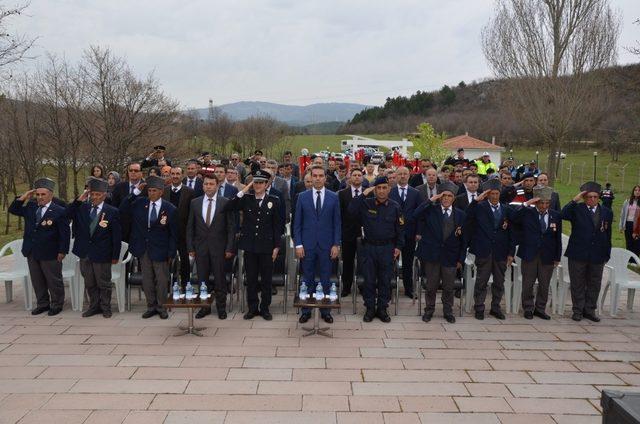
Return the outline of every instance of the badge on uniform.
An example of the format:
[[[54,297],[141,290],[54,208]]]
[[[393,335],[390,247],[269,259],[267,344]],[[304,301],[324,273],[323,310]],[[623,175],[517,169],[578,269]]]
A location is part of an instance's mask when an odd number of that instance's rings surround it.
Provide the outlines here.
[[[462,234],[462,227],[460,226],[458,226],[455,231],[455,236],[458,237]]]
[[[268,202],[267,205],[268,209],[271,209],[273,207],[273,203],[272,202]]]
[[[105,220],[105,213],[102,213],[101,218],[98,224],[100,227],[105,228],[108,226],[108,221]]]
[[[163,212],[163,214],[160,219],[159,221],[160,225],[166,225],[167,221],[167,217]]]

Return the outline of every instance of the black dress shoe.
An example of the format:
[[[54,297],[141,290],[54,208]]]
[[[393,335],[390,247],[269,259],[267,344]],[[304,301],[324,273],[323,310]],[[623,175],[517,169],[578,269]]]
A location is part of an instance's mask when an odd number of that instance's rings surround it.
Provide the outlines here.
[[[331,314],[325,314],[327,315],[323,316],[323,319],[325,322],[330,324],[334,322],[334,320]]]
[[[389,323],[391,320],[391,318],[388,313],[386,309],[378,309],[376,315],[382,322]]]
[[[219,310],[218,313],[218,317],[220,320],[224,320],[227,319],[227,314],[225,310]]]
[[[549,315],[544,312],[536,310],[532,314],[544,320],[550,320],[551,318]]]
[[[341,293],[341,297],[346,297],[351,295],[351,291],[350,290],[348,291],[342,291]]]
[[[278,292],[276,287],[272,287],[271,292],[272,295],[276,295]]]
[[[529,320],[533,319],[533,317],[534,313],[531,311],[525,311],[524,314],[524,318]]]
[[[581,321],[583,317],[582,314],[578,313],[573,313],[572,317],[572,321],[573,320],[577,322]]]
[[[375,316],[376,314],[374,309],[367,309],[367,310],[364,315],[363,320],[365,322],[371,322]]]
[[[475,319],[480,320],[484,320],[484,312],[476,311],[475,314]]]
[[[112,311],[110,310],[103,310],[102,314],[104,318],[111,318],[112,316]]]
[[[62,308],[56,307],[51,307],[48,312],[48,316],[54,316],[58,314],[62,311]]]
[[[299,323],[305,323],[310,319],[311,315],[310,313],[302,313],[299,318]]]
[[[501,320],[505,320],[506,317],[505,316],[501,311],[490,311],[490,315],[496,318],[497,319]]]
[[[32,310],[31,313],[33,315],[38,315],[45,312],[49,310],[51,308],[48,306],[41,306],[43,307],[38,307]]]
[[[600,318],[594,314],[589,313],[585,313],[584,312],[583,317],[593,322],[600,322]]]
[[[456,322],[455,316],[451,314],[449,314],[444,316],[445,320],[449,323],[451,323],[451,324]]]
[[[243,319],[248,320],[252,319],[259,314],[258,313],[257,311],[249,311],[244,314]]]
[[[426,323],[430,322],[432,318],[432,314],[430,314],[424,313],[422,316],[422,321],[424,321]]]
[[[211,309],[207,307],[207,308],[204,307],[200,309],[195,316],[196,319],[200,319],[203,318],[208,315],[211,314]]]
[[[269,310],[264,310],[260,312],[260,314],[263,318],[265,320],[270,321],[273,319],[272,315]]]
[[[159,317],[164,320],[164,319],[168,319],[168,312],[163,310],[164,311],[159,312]]]
[[[100,308],[90,308],[83,313],[82,312],[82,317],[89,317],[100,314],[102,312]]]
[[[157,314],[158,314],[158,310],[157,312],[154,308],[153,310],[148,310],[144,313],[143,313],[142,317],[143,319],[147,319]]]

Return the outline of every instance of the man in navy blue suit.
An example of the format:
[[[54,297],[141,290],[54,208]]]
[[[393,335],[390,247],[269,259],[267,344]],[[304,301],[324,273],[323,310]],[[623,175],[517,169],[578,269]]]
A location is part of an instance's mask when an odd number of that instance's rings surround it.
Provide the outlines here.
[[[302,262],[303,281],[307,284],[311,293],[315,293],[315,278],[317,270],[324,292],[328,293],[331,284],[330,280],[332,272],[332,261],[338,258],[341,239],[340,203],[337,194],[325,188],[326,177],[325,170],[322,166],[312,166],[311,176],[313,184],[312,189],[300,194],[297,201],[294,228],[294,236],[296,255]],[[311,314],[309,308],[303,308],[299,320],[300,324],[307,322]],[[321,308],[321,314],[326,323],[333,323],[329,308]]]
[[[161,200],[165,184],[163,178],[152,176],[147,179],[146,184],[148,197],[142,196],[139,188],[135,189],[133,193],[124,199],[120,209],[121,215],[130,217],[131,223],[131,233],[129,249],[131,253],[141,261],[143,290],[147,301],[147,310],[141,317],[149,318],[157,314],[163,319],[167,319],[168,315],[163,305],[168,296],[169,282],[169,263],[176,255],[178,232],[178,219],[176,207],[169,202]]]
[[[594,322],[599,322],[600,318],[596,315],[597,300],[599,295],[604,265],[610,258],[611,248],[611,231],[613,215],[611,210],[599,204],[601,185],[595,182],[587,182],[580,187],[581,192],[562,209],[562,217],[571,223],[571,234],[565,254],[568,258],[570,285],[573,308],[572,320],[579,321],[584,317]]]
[[[413,212],[421,204],[419,192],[408,184],[410,176],[410,172],[408,168],[401,166],[396,171],[397,185],[391,189],[389,198],[395,201],[400,205],[403,216],[406,217],[404,228],[404,246],[402,250],[402,277],[405,295],[410,298],[414,298],[413,287],[413,263],[416,241],[416,224],[413,218]]]
[[[234,186],[230,184],[226,181],[226,174],[227,168],[223,165],[220,164],[215,166],[215,170],[214,172],[217,178],[220,183],[218,190],[218,195],[224,197],[228,199],[232,199],[238,194],[238,189]]]
[[[183,184],[194,191],[193,196],[194,198],[202,196],[204,194],[203,187],[203,183],[202,179],[198,175],[198,169],[199,165],[197,160],[193,159],[187,162],[186,171],[186,176],[183,180]]]
[[[27,259],[30,276],[37,299],[37,307],[31,312],[33,316],[48,311],[48,315],[53,316],[61,312],[64,302],[64,288],[62,276],[62,262],[69,250],[70,238],[70,230],[65,208],[53,202],[53,192],[56,184],[48,178],[43,178],[36,181],[33,189],[28,191],[13,201],[9,208],[11,214],[23,217],[25,225],[21,252]],[[36,202],[29,201],[35,194]]]
[[[423,220],[424,224],[421,228],[421,232],[416,255],[421,261],[426,277],[425,301],[426,305],[422,320],[427,323],[432,319],[435,308],[437,288],[442,285],[442,298],[444,318],[450,323],[455,323],[453,312],[454,284],[457,269],[461,269],[465,259],[467,242],[464,227],[466,216],[464,212],[460,209],[453,207],[455,196],[458,190],[458,186],[450,182],[446,182],[438,186],[438,193],[427,199],[414,211],[414,218]]]
[[[524,318],[532,320],[534,315],[547,321],[551,317],[545,313],[550,283],[555,267],[560,263],[562,252],[562,218],[558,211],[551,209],[551,205],[554,191],[551,187],[537,186],[533,190],[533,198],[524,203],[516,212],[514,216],[514,222],[521,226],[526,237],[523,238],[519,246],[517,255],[522,259],[521,267],[522,281],[522,305],[524,312]],[[538,290],[534,298],[533,290],[536,279],[538,283]]]
[[[504,295],[504,284],[506,268],[512,263],[515,252],[516,241],[512,226],[512,210],[506,203],[500,203],[501,185],[499,179],[491,179],[482,184],[483,192],[470,203],[466,210],[467,218],[465,225],[469,242],[470,253],[474,254],[477,272],[474,290],[475,312],[475,319],[484,320],[485,303],[489,278],[493,276],[491,287],[492,296],[490,314],[499,320],[504,320],[505,316],[501,309],[501,302]]]
[[[122,234],[119,213],[118,209],[104,202],[108,188],[107,181],[91,177],[87,190],[67,208],[67,216],[74,221],[76,231],[73,252],[80,260],[80,270],[85,282],[85,288],[89,296],[89,307],[81,316],[88,317],[102,313],[104,318],[112,317],[111,306],[112,291],[111,272],[111,265],[117,263],[120,257]]]

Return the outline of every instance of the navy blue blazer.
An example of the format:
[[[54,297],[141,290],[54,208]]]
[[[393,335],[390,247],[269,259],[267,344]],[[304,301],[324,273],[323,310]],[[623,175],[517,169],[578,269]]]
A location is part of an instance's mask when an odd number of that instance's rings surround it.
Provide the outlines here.
[[[224,185],[224,190],[223,197],[227,198],[228,199],[233,199],[237,194],[238,193],[238,189],[234,186],[230,184],[224,183],[222,184],[221,184],[218,190]],[[220,193],[220,191],[217,192]]]
[[[319,216],[317,215],[315,207],[315,189],[312,188],[299,194],[296,204],[296,208],[294,226],[293,237],[295,245],[302,245],[307,249],[317,248],[325,250],[329,250],[334,245],[339,246],[341,243],[341,222],[340,205],[337,193],[324,189],[324,199]]]
[[[466,211],[467,218],[465,224],[470,251],[477,257],[484,258],[491,254],[496,261],[506,261],[507,256],[515,256],[516,240],[513,224],[513,210],[505,203],[500,203],[501,218],[498,227],[495,227],[494,216],[490,203],[486,200],[479,202],[473,200],[469,205]]]
[[[539,213],[535,207],[528,207],[520,206],[514,213],[514,222],[521,227],[526,237],[523,238],[519,245],[517,255],[524,261],[532,261],[539,253],[541,262],[548,265],[556,262],[560,262],[562,253],[562,218],[559,212],[548,208],[548,223],[546,231],[543,233],[540,227]]]
[[[162,200],[161,206],[158,212],[158,219],[149,228],[148,221],[150,200],[144,196],[136,196],[132,194],[125,198],[120,207],[121,216],[128,216],[131,221],[131,233],[129,241],[129,250],[134,256],[139,258],[147,253],[152,261],[159,262],[168,261],[176,255],[176,246],[178,235],[178,217],[176,207],[166,200]]]
[[[432,262],[438,262],[447,267],[456,267],[457,263],[463,264],[466,256],[467,241],[464,226],[466,215],[461,209],[453,207],[454,229],[446,240],[443,240],[442,215],[442,211],[440,203],[433,203],[427,198],[414,212],[414,219],[421,219],[425,224],[421,226],[420,239],[415,255],[423,261]]]
[[[200,178],[196,178],[194,183],[194,187],[192,188],[194,192],[194,194],[193,198],[196,198],[201,196],[204,195],[203,184],[203,180]],[[187,182],[188,184],[187,177],[184,177],[183,180],[183,184],[188,187]]]
[[[593,225],[592,214],[584,203],[579,204],[574,201],[570,201],[562,210],[562,218],[571,223],[571,232],[569,242],[564,255],[570,259],[600,264],[605,263],[610,259],[611,247],[611,237],[613,214],[611,210],[601,205],[597,205],[600,212],[600,219],[598,225]]]
[[[36,201],[32,200],[23,206],[23,202],[16,198],[9,207],[9,212],[14,215],[23,217],[25,225],[21,252],[25,257],[30,255],[36,260],[56,260],[59,253],[67,254],[69,250],[71,232],[65,208],[57,204],[52,201],[49,207],[43,216],[40,222],[36,222],[36,215],[38,207]]]
[[[113,260],[119,260],[121,247],[122,235],[119,210],[114,207],[104,203],[99,216],[98,223],[93,234],[90,234],[90,226],[91,220],[90,215],[92,207],[90,203],[80,201],[76,200],[67,207],[67,215],[69,219],[73,220],[76,230],[76,235],[72,252],[81,259],[87,258],[93,262],[100,263],[109,263]]]
[[[405,218],[404,230],[405,240],[405,247],[409,244],[415,244],[416,226],[416,221],[413,216],[415,209],[420,205],[421,201],[419,192],[413,187],[407,186],[406,198],[404,202],[400,199],[400,192],[398,186],[395,186],[390,189],[389,198],[395,201],[400,205],[402,213]]]

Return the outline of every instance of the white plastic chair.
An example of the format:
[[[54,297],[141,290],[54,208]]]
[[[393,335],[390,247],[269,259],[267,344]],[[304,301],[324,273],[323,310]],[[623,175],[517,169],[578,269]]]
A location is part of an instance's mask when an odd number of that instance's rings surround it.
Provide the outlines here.
[[[630,271],[627,267],[630,259],[634,259],[636,263],[640,263],[640,258],[634,253],[625,249],[619,248],[612,248],[611,257],[605,266],[609,271],[609,276],[604,287],[600,295],[598,311],[601,315],[607,291],[611,288],[611,297],[610,314],[612,317],[616,315],[619,304],[620,295],[622,290],[627,289],[627,310],[631,311],[633,307],[635,290],[640,288],[640,276],[630,278]]]
[[[465,281],[466,292],[465,293],[465,309],[466,313],[470,313],[475,303],[474,300],[474,291],[476,275],[477,271],[475,265],[475,255],[468,252],[465,260],[465,264],[464,273],[463,277]]]
[[[77,257],[70,252],[73,248],[74,239],[71,239],[70,243],[69,252],[62,261],[62,274],[63,282],[68,280],[69,286],[69,291],[71,299],[72,310],[78,311],[78,289],[80,272],[79,271],[79,262]]]
[[[25,295],[25,308],[29,311],[32,307],[32,298],[30,288],[29,271],[26,257],[22,256],[21,249],[23,241],[22,239],[17,239],[5,244],[0,251],[0,257],[2,257],[6,254],[7,250],[11,250],[12,270],[0,272],[0,281],[4,281],[5,285],[6,296],[7,304],[13,300],[13,281],[17,282],[22,281]]]
[[[556,314],[563,315],[565,311],[566,301],[566,294],[570,286],[570,281],[568,267],[568,259],[565,255],[569,240],[569,236],[562,234],[562,254],[560,264],[556,267],[555,274],[555,283],[553,277],[550,285],[552,286],[555,284],[555,296],[552,296],[553,312],[554,310]]]
[[[126,308],[125,294],[126,288],[126,264],[131,261],[132,256],[128,251],[128,243],[124,242],[121,242],[121,246],[119,262],[116,264],[111,266],[111,279],[115,287],[116,299],[119,312],[124,312]],[[82,311],[85,298],[85,287],[84,280],[80,272],[78,274],[78,290],[77,294],[78,304],[78,310]]]

